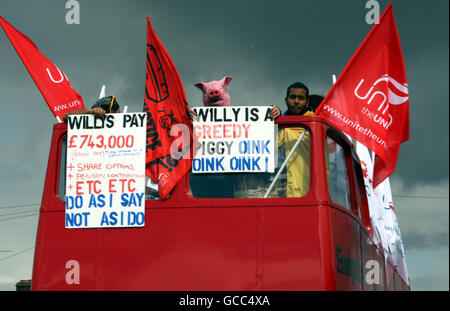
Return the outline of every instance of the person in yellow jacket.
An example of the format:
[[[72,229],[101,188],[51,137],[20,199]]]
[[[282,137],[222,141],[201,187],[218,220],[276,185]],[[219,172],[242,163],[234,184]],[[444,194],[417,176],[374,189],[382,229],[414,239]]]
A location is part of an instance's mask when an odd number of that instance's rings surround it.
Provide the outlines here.
[[[310,135],[304,128],[294,127],[287,127],[280,130],[278,134],[278,148],[284,147],[284,157],[286,158],[289,154],[300,136],[306,131],[304,136],[289,160],[286,165],[287,169],[287,178],[286,197],[301,197],[307,194],[309,190],[310,178]],[[307,116],[314,115],[310,106],[309,90],[302,82],[296,82],[289,86],[287,90],[287,95],[285,100],[288,110],[283,113],[283,116],[298,115],[303,115]],[[275,118],[281,115],[281,110],[277,107],[273,109]]]

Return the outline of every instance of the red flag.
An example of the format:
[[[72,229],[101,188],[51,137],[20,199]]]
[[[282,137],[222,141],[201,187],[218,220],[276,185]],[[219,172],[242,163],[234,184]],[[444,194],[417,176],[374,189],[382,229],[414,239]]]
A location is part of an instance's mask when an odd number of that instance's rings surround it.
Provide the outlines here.
[[[84,109],[82,97],[72,88],[65,74],[42,54],[39,51],[35,44],[27,37],[11,25],[4,19],[0,16],[0,23],[15,49],[34,81],[41,92],[50,109],[56,118],[61,122],[62,118],[67,112],[78,109]]]
[[[165,198],[185,173],[190,170],[192,163],[192,122],[189,117],[188,107],[186,97],[182,83],[177,71],[170,57],[151,26],[150,20],[147,16],[147,56],[144,110],[147,114],[146,175],[158,183],[160,197]]]
[[[374,188],[394,172],[400,144],[409,139],[409,105],[408,88],[400,42],[393,14],[392,3],[387,8],[380,18],[379,24],[375,24],[321,104],[315,112],[333,125],[354,138],[376,153],[374,172]]]

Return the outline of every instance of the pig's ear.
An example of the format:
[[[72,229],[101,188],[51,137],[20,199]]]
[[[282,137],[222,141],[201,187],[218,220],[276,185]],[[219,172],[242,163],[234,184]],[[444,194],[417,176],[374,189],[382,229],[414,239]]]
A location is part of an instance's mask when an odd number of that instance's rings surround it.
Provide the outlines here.
[[[205,91],[205,83],[203,82],[198,82],[200,83],[196,83],[195,86],[200,89],[200,90]]]
[[[224,85],[227,86],[229,86],[227,85],[231,82],[232,78],[228,76],[224,77],[222,80],[224,81]]]

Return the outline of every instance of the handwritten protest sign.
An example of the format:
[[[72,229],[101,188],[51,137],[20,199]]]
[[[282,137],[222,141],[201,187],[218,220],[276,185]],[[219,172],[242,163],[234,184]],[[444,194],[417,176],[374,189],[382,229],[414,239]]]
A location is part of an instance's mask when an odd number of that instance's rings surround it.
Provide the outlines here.
[[[68,124],[67,151],[66,184],[66,205],[65,228],[97,228],[142,227],[145,221],[145,158],[146,114],[142,113],[136,114],[109,114],[102,118],[97,118],[92,115],[74,115],[69,117]]]
[[[274,123],[269,114],[271,107],[241,106],[239,107],[210,107],[194,108],[197,114],[197,118],[194,122],[194,133],[198,138],[200,144],[193,160],[192,173],[219,173],[242,172],[274,172],[275,164],[275,128]]]

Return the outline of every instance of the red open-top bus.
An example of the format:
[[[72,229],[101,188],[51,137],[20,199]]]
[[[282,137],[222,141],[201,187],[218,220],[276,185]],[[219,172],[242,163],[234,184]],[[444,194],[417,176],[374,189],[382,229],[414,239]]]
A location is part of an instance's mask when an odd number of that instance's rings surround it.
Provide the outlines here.
[[[141,228],[101,229],[65,229],[65,181],[67,124],[55,124],[52,139],[38,227],[31,290],[409,290],[407,284],[384,258],[382,252],[373,242],[365,188],[359,160],[346,136],[316,116],[279,117],[276,121],[280,130],[287,128],[303,128],[308,134],[303,143],[307,144],[307,162],[308,179],[307,192],[297,197],[286,197],[284,173],[268,198],[263,195],[276,174],[224,174],[186,175],[175,188],[167,200],[161,200],[148,189],[145,207],[145,226]],[[79,265],[79,282],[69,282],[65,279],[69,271],[65,264],[75,260]]]

